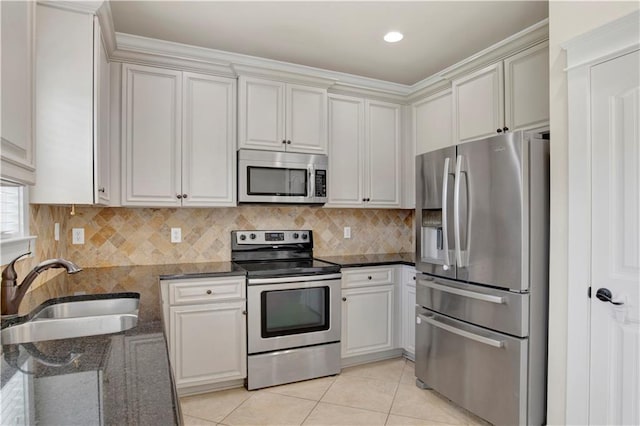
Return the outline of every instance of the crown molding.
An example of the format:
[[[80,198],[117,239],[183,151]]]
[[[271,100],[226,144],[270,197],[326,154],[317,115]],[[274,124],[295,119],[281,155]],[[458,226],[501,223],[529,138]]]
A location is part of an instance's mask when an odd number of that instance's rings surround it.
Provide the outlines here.
[[[452,80],[497,62],[535,45],[548,40],[548,18],[547,18],[493,45],[435,74],[448,80]]]
[[[116,48],[115,28],[114,27],[112,14],[109,1],[104,1],[101,7],[97,10],[96,15],[98,18],[102,35],[103,44],[104,44],[107,55],[107,57],[111,57]]]
[[[111,61],[132,63],[193,71],[235,78],[239,75],[250,75],[299,82],[328,88],[331,93],[370,97],[404,103],[415,101],[449,87],[452,80],[524,50],[548,39],[548,19],[545,19],[443,70],[412,85],[407,85],[339,72],[214,49],[206,48],[122,33],[114,33],[115,47],[109,54]],[[104,25],[101,19],[101,24],[106,31],[106,39],[110,39],[113,28],[112,22]],[[110,10],[107,6],[102,14],[105,21],[110,19]]]
[[[636,49],[640,46],[640,9],[625,16],[565,42],[561,46],[567,53],[567,67],[565,71],[580,67],[587,66]]]
[[[91,14],[95,14],[98,9],[103,5],[104,0],[99,0],[91,1],[87,0],[83,1],[74,1],[52,0],[41,0],[36,3],[43,5],[76,12]]]
[[[325,89],[333,85],[336,81],[335,79],[323,78],[310,75],[307,73],[297,73],[281,70],[276,70],[272,68],[267,68],[237,64],[232,64],[231,66],[238,76],[248,76],[265,78],[278,81],[305,84],[313,86],[320,87]]]

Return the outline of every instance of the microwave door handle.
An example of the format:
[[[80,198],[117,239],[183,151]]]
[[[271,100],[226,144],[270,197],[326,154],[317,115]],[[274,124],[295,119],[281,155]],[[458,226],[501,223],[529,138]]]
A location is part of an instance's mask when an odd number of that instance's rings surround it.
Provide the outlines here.
[[[442,190],[442,245],[444,253],[444,263],[443,268],[445,271],[448,270],[451,263],[449,255],[448,232],[448,227],[447,218],[448,212],[447,208],[448,200],[448,188],[449,168],[450,158],[446,157],[444,163]]]
[[[309,166],[308,170],[308,174],[309,176],[307,184],[308,190],[308,197],[310,198],[314,198],[315,190],[314,185],[315,187],[315,183],[313,178],[315,174],[314,172],[314,168]]]

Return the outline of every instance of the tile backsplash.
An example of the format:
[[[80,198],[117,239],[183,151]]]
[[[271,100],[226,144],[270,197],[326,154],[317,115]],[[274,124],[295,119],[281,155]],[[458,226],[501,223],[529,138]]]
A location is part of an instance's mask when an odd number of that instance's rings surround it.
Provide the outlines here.
[[[303,206],[242,206],[233,208],[198,209],[184,208],[117,208],[77,207],[75,216],[67,216],[65,256],[82,267],[91,267],[225,261],[230,259],[230,231],[241,229],[311,229],[314,233],[314,254],[319,255],[342,255],[366,253],[388,253],[413,251],[413,212],[409,210],[365,209],[331,209]],[[71,245],[71,228],[85,228],[85,245]],[[170,230],[174,226],[182,229],[182,243],[170,243]],[[351,239],[343,239],[343,229],[346,225],[351,227]]]

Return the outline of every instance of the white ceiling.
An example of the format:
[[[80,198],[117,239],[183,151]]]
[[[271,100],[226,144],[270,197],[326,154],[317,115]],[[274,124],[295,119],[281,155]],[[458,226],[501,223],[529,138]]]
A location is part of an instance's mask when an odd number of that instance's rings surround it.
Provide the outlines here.
[[[115,31],[193,45],[239,53],[374,78],[404,84],[413,84],[517,32],[548,17],[548,1],[523,1],[353,2],[331,1],[327,2],[161,1],[111,1]],[[405,37],[400,43],[390,44],[382,40],[383,35],[390,30],[402,31]]]

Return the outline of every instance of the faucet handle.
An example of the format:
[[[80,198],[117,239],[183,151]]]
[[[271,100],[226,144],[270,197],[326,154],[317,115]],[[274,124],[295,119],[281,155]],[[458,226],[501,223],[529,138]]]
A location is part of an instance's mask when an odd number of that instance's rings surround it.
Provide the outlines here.
[[[16,261],[22,258],[31,254],[31,252],[27,252],[19,256],[10,262],[2,272],[2,287],[13,287],[17,285],[16,281],[18,277],[14,266]]]

